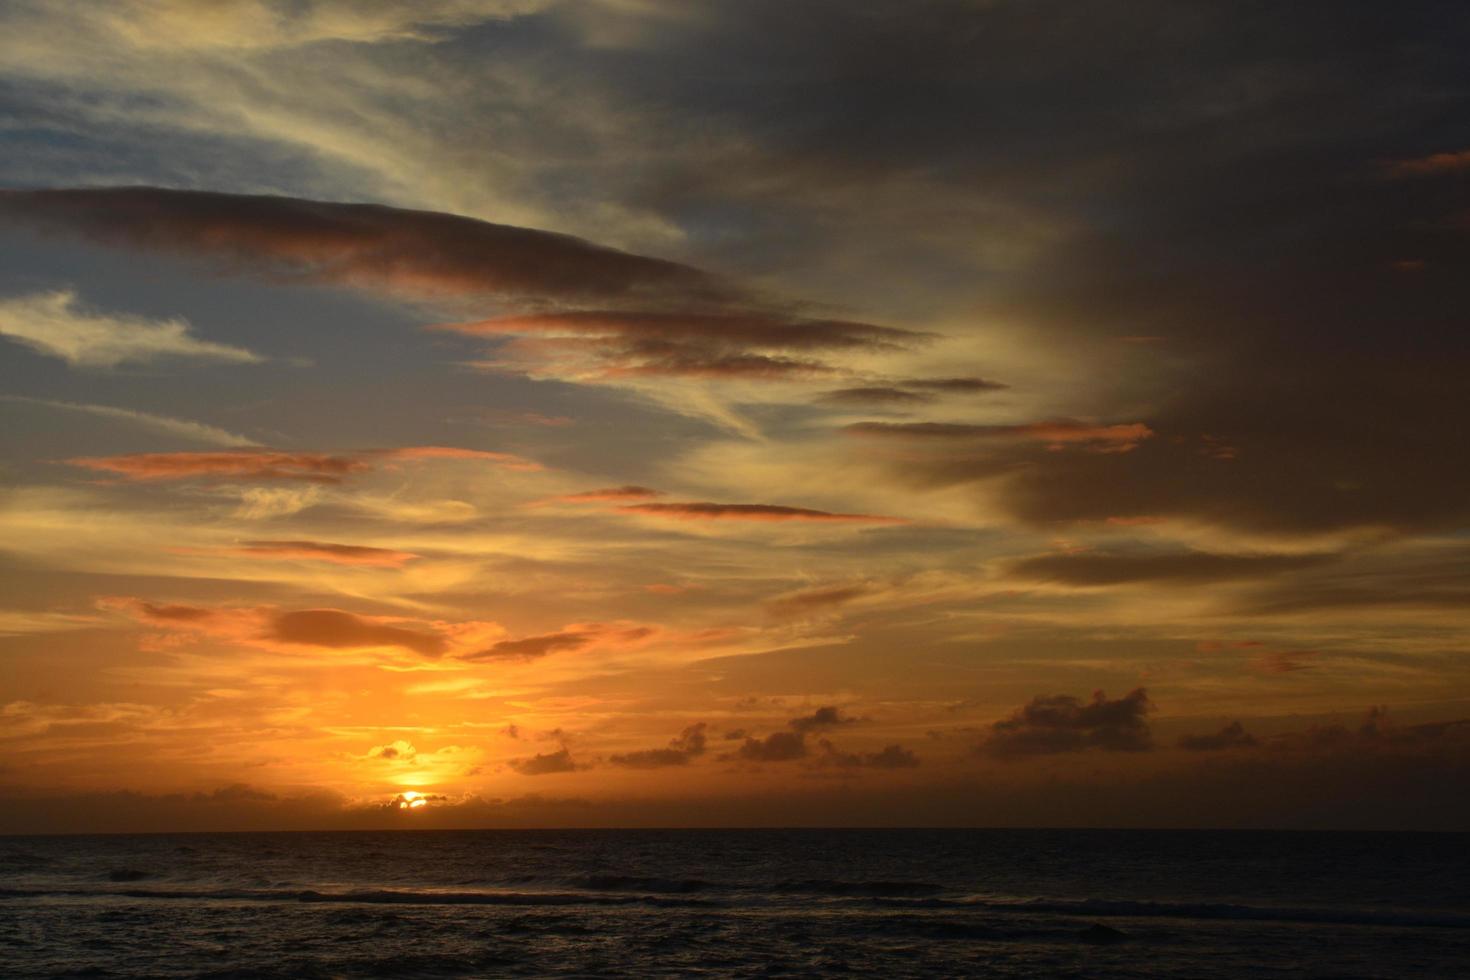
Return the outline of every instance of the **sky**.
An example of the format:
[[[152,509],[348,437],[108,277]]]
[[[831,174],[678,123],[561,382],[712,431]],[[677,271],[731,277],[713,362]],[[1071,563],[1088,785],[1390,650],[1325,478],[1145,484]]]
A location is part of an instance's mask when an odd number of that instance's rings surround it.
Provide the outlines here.
[[[0,19],[0,832],[374,827],[864,825],[1470,829],[1470,340],[1470,11],[1461,2],[1060,0],[217,0],[9,0]]]

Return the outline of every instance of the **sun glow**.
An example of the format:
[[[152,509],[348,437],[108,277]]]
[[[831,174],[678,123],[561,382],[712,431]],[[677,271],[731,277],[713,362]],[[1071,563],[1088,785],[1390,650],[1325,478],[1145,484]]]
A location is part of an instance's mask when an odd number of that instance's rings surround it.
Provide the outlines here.
[[[409,810],[421,808],[427,805],[428,799],[416,791],[404,791],[394,800],[392,805],[396,808],[402,810]]]

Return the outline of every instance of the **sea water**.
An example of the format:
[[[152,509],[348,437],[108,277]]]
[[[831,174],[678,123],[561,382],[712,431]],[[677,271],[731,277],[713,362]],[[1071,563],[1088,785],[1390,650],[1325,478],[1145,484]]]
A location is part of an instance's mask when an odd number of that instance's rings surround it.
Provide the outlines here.
[[[1470,978],[1470,835],[1279,832],[1008,830],[805,830],[441,831],[128,835],[0,838],[0,976],[291,978],[564,976],[925,976],[1131,978]]]

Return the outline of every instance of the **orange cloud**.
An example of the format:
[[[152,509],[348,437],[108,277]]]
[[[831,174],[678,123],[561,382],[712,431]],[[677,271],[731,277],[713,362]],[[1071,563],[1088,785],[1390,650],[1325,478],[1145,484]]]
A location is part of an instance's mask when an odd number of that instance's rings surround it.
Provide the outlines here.
[[[597,489],[564,495],[556,499],[568,502],[599,502],[654,498],[664,494],[660,491],[638,485],[625,485],[623,486]]]
[[[246,558],[319,561],[351,566],[398,567],[421,556],[416,554],[388,549],[302,540],[261,540],[244,542],[238,547],[218,550],[214,553]],[[196,549],[188,549],[191,554]]]
[[[145,482],[197,479],[290,480],[320,483],[340,483],[345,476],[373,470],[370,459],[396,460],[453,459],[485,460],[517,469],[539,469],[540,465],[511,454],[447,447],[428,446],[397,448],[336,455],[322,453],[249,450],[206,452],[144,453],[102,457],[74,457],[64,461],[70,465],[114,474],[128,481]]]
[[[363,454],[397,460],[418,460],[429,459],[452,460],[482,460],[500,463],[511,469],[538,471],[542,469],[540,464],[509,453],[440,446],[415,446],[369,451]]]
[[[289,453],[270,451],[239,450],[223,452],[141,453],[107,457],[75,457],[65,461],[70,465],[111,473],[131,481],[158,481],[192,479],[206,477],[233,477],[257,480],[283,479],[337,484],[347,474],[364,471],[370,468],[365,462],[351,457],[312,453]]]
[[[867,436],[957,440],[1007,439],[1042,442],[1050,449],[1061,449],[1070,444],[1083,444],[1095,452],[1128,452],[1155,433],[1144,423],[1098,425],[1064,419],[1017,425],[988,425],[930,422],[905,423],[863,422],[846,426],[844,431]]]
[[[1391,176],[1401,177],[1430,176],[1454,173],[1470,169],[1470,150],[1462,150],[1436,153],[1419,158],[1397,161],[1389,165],[1388,171]]]
[[[785,521],[831,522],[889,524],[906,523],[905,519],[879,515],[838,513],[795,507],[761,504],[725,504],[705,502],[649,503],[627,505],[617,508],[621,511],[682,520],[734,520],[780,522]]]
[[[497,624],[480,622],[450,623],[417,621],[394,617],[360,615],[336,609],[283,610],[273,607],[214,607],[157,604],[131,597],[106,597],[97,601],[98,608],[121,613],[140,623],[171,632],[199,634],[228,642],[274,650],[307,647],[342,649],[400,648],[432,659],[469,644],[482,644],[486,634],[504,633]]]
[[[678,595],[688,591],[689,587],[679,585],[664,583],[652,583],[643,586],[644,591],[658,595]]]

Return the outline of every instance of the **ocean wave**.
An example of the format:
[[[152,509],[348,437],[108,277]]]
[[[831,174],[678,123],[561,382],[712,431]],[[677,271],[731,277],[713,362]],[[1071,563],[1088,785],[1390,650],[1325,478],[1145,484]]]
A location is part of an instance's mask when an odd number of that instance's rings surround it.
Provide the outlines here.
[[[1226,903],[1182,903],[1128,900],[1086,899],[1079,900],[1045,899],[998,900],[987,898],[970,898],[953,901],[882,902],[889,907],[970,908],[1002,913],[1051,914],[1096,918],[1167,918],[1415,927],[1470,929],[1470,916],[1460,914],[1371,909],[1256,906]]]
[[[682,894],[708,890],[720,887],[709,882],[697,879],[678,879],[610,874],[598,874],[568,880],[566,884],[571,887],[600,892],[629,892]]]
[[[247,902],[401,906],[430,905],[540,907],[595,906],[635,906],[708,909],[792,903],[799,897],[821,896],[825,906],[882,908],[900,912],[970,913],[996,917],[1064,916],[1070,918],[1184,919],[1449,929],[1470,929],[1470,915],[1450,912],[1342,907],[1288,907],[1238,904],[1104,899],[998,898],[992,896],[940,897],[925,893],[941,890],[941,886],[918,882],[849,882],[825,880],[785,882],[762,888],[731,888],[714,896],[693,897],[687,893],[713,891],[718,886],[696,879],[665,879],[628,876],[589,876],[565,881],[579,890],[448,890],[376,888],[196,888],[83,886],[66,884],[0,888],[0,901],[45,898],[114,899],[213,902]]]
[[[877,881],[847,881],[817,879],[798,881],[784,881],[773,886],[771,890],[778,894],[801,894],[840,897],[904,897],[937,895],[947,890],[943,885],[926,882]]]
[[[311,889],[148,889],[59,888],[0,888],[0,900],[57,897],[92,898],[116,898],[181,901],[290,902],[389,905],[582,906],[642,905],[676,908],[720,907],[721,903],[705,900],[666,897],[655,895],[609,895],[545,892],[468,892],[377,889],[326,891]]]

